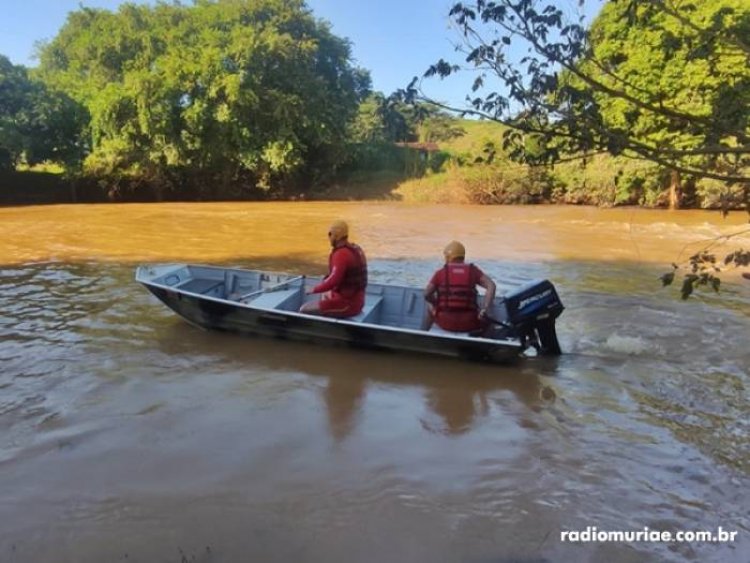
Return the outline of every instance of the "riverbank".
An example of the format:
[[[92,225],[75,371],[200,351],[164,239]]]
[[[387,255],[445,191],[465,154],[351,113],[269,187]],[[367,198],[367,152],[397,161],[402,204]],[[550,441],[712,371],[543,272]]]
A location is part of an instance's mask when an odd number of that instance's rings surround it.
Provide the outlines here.
[[[56,173],[32,171],[0,171],[0,205],[18,205],[86,203],[215,202],[248,201],[396,201],[419,204],[465,204],[498,205],[560,204],[602,207],[639,207],[649,209],[670,208],[669,189],[649,198],[618,198],[616,185],[598,184],[587,191],[579,186],[564,189],[556,185],[545,172],[531,172],[525,167],[517,166],[498,169],[483,167],[450,167],[440,172],[429,172],[418,178],[408,176],[405,172],[391,169],[350,173],[346,178],[323,187],[306,191],[294,188],[268,191],[241,184],[223,188],[218,187],[174,189],[159,188],[140,182],[109,182],[92,178],[72,178]],[[692,196],[681,199],[680,209],[719,209],[728,204],[718,196],[699,198]],[[728,210],[748,209],[739,196],[729,201]],[[582,186],[587,186],[587,173],[583,170],[581,178]],[[594,170],[588,176],[599,173]]]
[[[284,191],[268,191],[237,185],[223,191],[215,190],[166,190],[140,184],[131,188],[121,184],[113,188],[106,182],[88,178],[73,179],[58,173],[31,171],[0,171],[0,205],[68,204],[73,203],[89,204],[98,203],[212,202],[293,201],[309,200],[318,201],[390,201],[402,199],[395,192],[404,178],[401,173],[390,170],[380,172],[355,175],[345,182],[336,182],[325,188],[309,192],[292,189]]]

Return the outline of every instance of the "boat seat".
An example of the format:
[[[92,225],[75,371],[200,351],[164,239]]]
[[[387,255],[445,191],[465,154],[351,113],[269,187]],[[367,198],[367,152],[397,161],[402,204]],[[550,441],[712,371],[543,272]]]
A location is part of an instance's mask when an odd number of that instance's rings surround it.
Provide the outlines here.
[[[367,294],[365,298],[365,303],[361,312],[355,316],[345,319],[346,320],[354,322],[367,323],[371,323],[376,320],[379,307],[383,301],[383,297],[379,295],[375,295]]]
[[[205,295],[216,289],[224,283],[223,281],[208,279],[191,279],[174,287],[184,291]]]
[[[268,292],[260,295],[250,300],[248,303],[253,306],[271,309],[282,309],[283,306],[300,294],[300,288],[288,289]]]

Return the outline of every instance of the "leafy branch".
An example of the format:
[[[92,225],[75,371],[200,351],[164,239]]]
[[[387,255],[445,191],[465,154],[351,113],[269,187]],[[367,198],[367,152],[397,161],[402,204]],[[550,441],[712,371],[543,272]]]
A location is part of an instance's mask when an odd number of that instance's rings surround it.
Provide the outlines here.
[[[708,287],[718,294],[721,284],[720,273],[727,268],[744,268],[750,266],[750,250],[738,249],[726,254],[721,261],[711,249],[718,244],[723,243],[734,237],[750,232],[750,228],[727,235],[723,235],[712,240],[710,244],[688,258],[687,265],[687,272],[683,277],[680,291],[682,299],[688,299],[695,289],[702,287]],[[664,274],[660,278],[663,287],[669,286],[674,282],[677,272],[681,268],[676,263],[672,263],[673,270]]]

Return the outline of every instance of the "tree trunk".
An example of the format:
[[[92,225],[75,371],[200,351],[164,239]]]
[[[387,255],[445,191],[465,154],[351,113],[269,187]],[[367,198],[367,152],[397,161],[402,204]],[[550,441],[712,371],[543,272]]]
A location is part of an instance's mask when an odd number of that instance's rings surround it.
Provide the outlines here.
[[[671,173],[669,193],[669,208],[673,210],[681,208],[682,192],[680,180],[680,175],[679,171],[673,170]]]

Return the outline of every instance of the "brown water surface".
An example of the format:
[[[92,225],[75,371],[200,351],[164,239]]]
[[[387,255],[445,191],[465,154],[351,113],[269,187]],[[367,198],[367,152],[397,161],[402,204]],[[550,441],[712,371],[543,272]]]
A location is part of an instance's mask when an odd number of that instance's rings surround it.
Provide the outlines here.
[[[726,275],[722,295],[679,301],[675,289],[660,290],[656,277],[710,239],[742,229],[747,217],[737,213],[722,221],[718,214],[558,207],[411,206],[389,203],[191,204],[39,206],[0,209],[0,561],[27,562],[447,561],[747,561],[750,557],[750,453],[748,396],[750,356],[750,283]],[[536,277],[553,279],[567,307],[557,326],[565,355],[558,359],[531,359],[508,368],[413,356],[344,350],[202,332],[182,322],[132,281],[137,263],[167,261],[231,264],[299,273],[325,272],[327,224],[338,216],[350,220],[354,239],[367,250],[373,280],[423,285],[440,261],[440,249],[452,238],[460,239],[502,292]],[[560,530],[584,530],[588,525],[603,530],[737,530],[738,538],[730,543],[561,543]],[[723,248],[750,247],[747,233]]]

